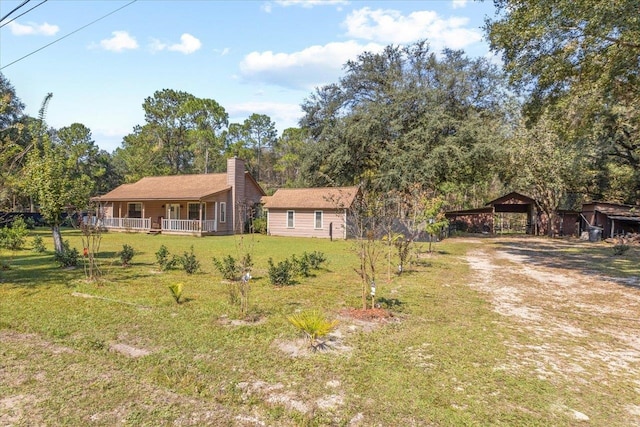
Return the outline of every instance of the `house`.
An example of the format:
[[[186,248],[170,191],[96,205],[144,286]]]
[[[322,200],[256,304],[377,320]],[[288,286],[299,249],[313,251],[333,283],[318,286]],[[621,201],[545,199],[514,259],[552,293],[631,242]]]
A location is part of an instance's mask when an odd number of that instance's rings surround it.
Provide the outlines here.
[[[267,214],[267,234],[277,236],[315,237],[337,239],[347,239],[347,232],[348,210],[353,204],[359,192],[358,187],[348,187],[279,189],[272,196],[263,198],[263,208]]]
[[[145,177],[135,183],[121,185],[108,193],[92,199],[99,204],[102,224],[107,230],[141,232],[161,232],[166,234],[211,235],[233,234],[235,230],[240,230],[250,213],[249,209],[258,204],[265,193],[252,176],[245,170],[244,161],[235,157],[227,160],[227,173]]]

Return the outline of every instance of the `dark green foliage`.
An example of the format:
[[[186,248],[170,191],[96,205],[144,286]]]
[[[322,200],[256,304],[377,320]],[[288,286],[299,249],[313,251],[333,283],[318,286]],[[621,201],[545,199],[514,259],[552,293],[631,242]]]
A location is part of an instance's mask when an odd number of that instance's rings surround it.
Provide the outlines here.
[[[200,270],[200,263],[197,259],[194,253],[193,249],[193,245],[192,245],[189,252],[184,252],[183,256],[179,260],[183,268],[187,274],[194,274]]]
[[[293,263],[287,259],[286,259],[275,264],[274,263],[271,257],[268,261],[269,266],[268,273],[271,284],[278,286],[288,286],[294,284],[295,267]]]
[[[230,255],[228,255],[221,260],[217,258],[213,257],[213,263],[216,268],[222,275],[224,279],[234,281],[239,279],[240,273],[240,267],[237,263],[235,258]]]
[[[319,251],[314,251],[309,253],[305,252],[303,253],[303,257],[306,257],[308,261],[311,268],[315,270],[319,269],[324,262],[326,262],[326,257],[324,253]]]
[[[163,272],[164,271],[169,270],[175,268],[179,261],[175,256],[170,257],[169,251],[165,245],[161,245],[158,251],[155,253],[157,262]]]
[[[122,266],[129,266],[130,263],[135,253],[134,248],[127,244],[124,244],[122,249],[118,254],[120,258]]]
[[[305,277],[310,277],[310,265],[307,254],[305,253],[299,258],[294,255],[291,256],[291,264],[294,266],[296,274]]]
[[[295,277],[311,277],[311,270],[316,270],[320,268],[321,264],[327,260],[323,252],[315,251],[310,253],[305,252],[299,257],[294,254],[290,258],[275,264],[271,258],[268,260],[269,266],[269,275],[271,283],[275,285],[291,285],[295,283]]]
[[[32,245],[32,250],[37,253],[42,253],[46,252],[46,248],[44,244],[43,240],[41,236],[38,235],[33,238]]]
[[[75,248],[71,248],[68,240],[64,240],[62,244],[63,250],[54,254],[54,259],[57,264],[61,267],[73,267],[78,265],[79,259],[79,251]]]
[[[392,189],[406,190],[416,183],[428,188],[437,188],[451,182],[457,186],[482,184],[493,180],[492,173],[503,137],[499,131],[506,120],[505,107],[510,97],[505,93],[505,83],[498,69],[484,58],[469,59],[462,51],[446,50],[440,54],[431,51],[425,41],[403,47],[389,46],[379,53],[366,52],[345,65],[345,76],[337,83],[317,89],[301,106],[305,114],[300,125],[307,130],[314,143],[308,145],[302,158],[300,173],[308,183],[316,186],[347,185],[364,182],[366,186],[385,191]]]
[[[27,225],[22,217],[18,217],[10,224],[12,225],[0,229],[0,247],[11,250],[15,250],[22,249],[28,234]]]
[[[213,263],[216,268],[222,275],[224,279],[234,281],[239,280],[241,275],[250,270],[253,265],[250,254],[248,252],[242,260],[238,261],[230,255],[228,255],[220,260],[220,259],[213,257]]]

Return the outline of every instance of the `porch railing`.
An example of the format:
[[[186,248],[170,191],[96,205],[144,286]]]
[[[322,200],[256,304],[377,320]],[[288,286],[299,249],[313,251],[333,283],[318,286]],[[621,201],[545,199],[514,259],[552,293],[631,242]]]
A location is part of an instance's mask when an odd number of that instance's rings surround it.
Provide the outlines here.
[[[205,221],[193,220],[162,219],[161,230],[187,233],[202,232],[213,232],[217,231],[216,220],[203,220]],[[102,226],[108,229],[143,230],[150,230],[152,222],[151,218],[124,218],[113,217],[109,218],[102,218],[100,222]]]
[[[151,228],[151,218],[126,218],[113,217],[109,218],[105,218],[101,219],[102,225],[106,228],[118,228],[122,229],[143,230],[147,230]]]
[[[195,220],[163,219],[162,224],[162,230],[170,231],[183,232],[198,232],[202,231],[207,232],[216,231],[216,227],[215,220],[207,220],[203,221]]]

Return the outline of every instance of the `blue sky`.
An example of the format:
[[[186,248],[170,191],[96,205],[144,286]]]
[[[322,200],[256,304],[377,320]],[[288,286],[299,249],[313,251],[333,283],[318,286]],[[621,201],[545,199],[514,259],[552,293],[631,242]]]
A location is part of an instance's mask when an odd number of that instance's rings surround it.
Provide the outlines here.
[[[404,1],[278,0],[264,1],[148,0],[49,0],[32,0],[0,24],[0,70],[10,81],[26,107],[26,113],[35,116],[45,95],[53,92],[47,115],[48,125],[58,128],[79,122],[90,128],[97,145],[110,152],[119,147],[123,136],[131,132],[135,125],[144,124],[142,102],[159,89],[183,90],[198,97],[214,99],[225,108],[232,122],[241,122],[253,113],[269,115],[280,132],[288,127],[296,126],[301,114],[300,104],[319,86],[337,81],[343,74],[342,65],[364,51],[377,51],[390,44],[403,45],[426,38],[436,52],[445,47],[464,49],[470,56],[487,56],[488,48],[481,29],[485,15],[493,15],[492,1],[476,2],[462,0]],[[25,58],[20,58],[124,6],[121,10]],[[0,0],[0,15],[4,16],[25,0]]]

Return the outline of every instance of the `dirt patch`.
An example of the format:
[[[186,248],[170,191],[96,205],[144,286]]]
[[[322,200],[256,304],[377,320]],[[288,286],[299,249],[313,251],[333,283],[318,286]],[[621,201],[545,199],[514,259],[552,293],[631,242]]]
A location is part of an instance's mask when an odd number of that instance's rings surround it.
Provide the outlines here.
[[[246,400],[257,397],[261,398],[266,403],[285,407],[288,410],[306,414],[317,409],[328,411],[332,411],[344,405],[344,395],[340,392],[339,387],[331,387],[333,392],[315,399],[311,399],[307,396],[301,396],[281,383],[268,383],[260,380],[252,382],[241,382],[236,385],[242,392],[242,399]]]
[[[26,412],[28,412],[30,407],[34,405],[37,401],[36,397],[32,395],[27,395],[21,394],[17,395],[4,397],[0,399],[0,425],[7,426],[13,425],[21,420]]]
[[[9,330],[0,330],[0,340],[4,345],[11,344],[27,344],[36,347],[44,352],[50,353],[56,355],[66,353],[75,353],[74,349],[53,343],[44,339],[38,335],[34,334],[24,334]]]
[[[507,365],[495,369],[535,372],[540,379],[551,381],[569,381],[577,384],[607,383],[612,380],[632,382],[640,376],[640,324],[637,319],[640,311],[640,290],[620,285],[616,279],[590,273],[581,268],[563,268],[564,259],[558,261],[558,252],[552,254],[554,242],[547,239],[525,239],[516,246],[511,241],[498,248],[485,246],[468,252],[466,260],[474,273],[470,286],[485,295],[495,311],[504,317],[502,324],[514,332],[505,341],[511,357]],[[428,349],[409,349],[415,361],[428,367]],[[563,408],[559,412],[570,413],[576,421],[588,421],[589,417],[578,410]],[[640,416],[634,408],[627,407],[632,424],[640,423]],[[528,337],[525,342],[517,336]],[[536,244],[544,248],[538,251]],[[567,245],[558,241],[557,245]]]
[[[137,348],[126,344],[120,343],[114,343],[109,346],[110,350],[124,355],[128,357],[137,358],[149,355],[152,352],[143,348]]]
[[[263,324],[267,321],[267,317],[263,316],[259,316],[254,318],[242,319],[230,319],[225,315],[218,317],[217,323],[223,326],[255,326]]]

